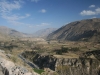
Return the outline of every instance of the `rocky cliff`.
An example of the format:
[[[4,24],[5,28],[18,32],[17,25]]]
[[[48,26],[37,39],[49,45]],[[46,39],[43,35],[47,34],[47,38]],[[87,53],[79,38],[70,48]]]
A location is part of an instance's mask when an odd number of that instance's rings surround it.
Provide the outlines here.
[[[98,60],[92,59],[85,59],[87,58],[79,59],[75,58],[69,59],[65,59],[61,58],[63,59],[57,59],[55,66],[55,70],[61,75],[100,75],[99,71],[99,67],[100,63]]]
[[[83,53],[83,55],[78,58],[58,58],[52,55],[41,55],[37,54],[34,58],[34,62],[41,68],[49,68],[56,71],[59,75],[100,75],[100,61],[98,59],[100,56],[99,57],[100,51],[90,51],[92,52]]]

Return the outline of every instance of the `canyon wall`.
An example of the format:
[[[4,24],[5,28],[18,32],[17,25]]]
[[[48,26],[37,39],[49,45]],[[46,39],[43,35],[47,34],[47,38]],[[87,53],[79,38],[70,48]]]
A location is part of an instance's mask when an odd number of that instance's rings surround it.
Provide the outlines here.
[[[50,68],[50,69],[55,71],[60,75],[100,75],[100,61],[98,60],[99,56],[99,53],[100,51],[93,51],[95,52],[91,51],[93,52],[88,52],[78,58],[57,58],[52,55],[42,55],[38,54],[34,57],[33,62],[37,64],[40,68]]]

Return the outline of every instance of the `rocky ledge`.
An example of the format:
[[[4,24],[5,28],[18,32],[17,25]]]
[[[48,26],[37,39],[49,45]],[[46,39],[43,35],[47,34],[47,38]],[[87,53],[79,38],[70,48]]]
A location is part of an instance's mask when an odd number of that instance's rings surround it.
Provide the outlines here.
[[[63,58],[65,57],[61,58],[54,57],[54,55],[42,55],[38,54],[33,58],[35,59],[33,59],[36,64],[41,68],[49,68],[55,71],[60,75],[100,75],[100,61],[97,59],[100,57],[99,54],[100,56],[100,51],[92,51],[94,52],[89,52],[85,54],[85,58],[84,56],[77,58],[72,57],[74,58]]]

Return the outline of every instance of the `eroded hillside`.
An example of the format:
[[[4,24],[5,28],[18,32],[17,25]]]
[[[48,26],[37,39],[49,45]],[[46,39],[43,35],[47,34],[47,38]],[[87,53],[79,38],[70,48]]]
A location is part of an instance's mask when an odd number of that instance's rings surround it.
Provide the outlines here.
[[[81,40],[86,41],[100,41],[100,19],[99,18],[95,18],[93,19],[89,19],[78,21],[72,22],[62,27],[50,34],[47,38],[47,39],[52,40],[64,40],[77,41]]]

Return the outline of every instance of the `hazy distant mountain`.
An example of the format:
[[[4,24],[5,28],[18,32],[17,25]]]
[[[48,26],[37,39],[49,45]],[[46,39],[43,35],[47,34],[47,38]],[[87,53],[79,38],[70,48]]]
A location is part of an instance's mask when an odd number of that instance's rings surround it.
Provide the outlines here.
[[[38,31],[34,33],[33,34],[34,37],[44,37],[44,38],[48,36],[49,34],[58,29],[54,28],[45,28],[47,29],[43,29]]]
[[[3,36],[4,35],[12,37],[26,37],[28,35],[23,33],[22,33],[13,29],[3,26],[0,26],[0,32]]]
[[[55,40],[65,40],[76,41],[80,40],[91,41],[100,41],[100,19],[99,18],[95,18],[93,19],[89,19],[78,21],[72,22],[60,28],[52,33],[48,35],[47,39],[52,40],[52,39]]]
[[[0,38],[3,38],[10,37],[8,38],[13,37],[20,37],[18,38],[23,37],[44,37],[49,36],[47,35],[51,33],[55,30],[57,29],[55,28],[49,28],[41,30],[38,31],[33,34],[28,34],[20,32],[10,28],[4,26],[0,26]]]

